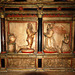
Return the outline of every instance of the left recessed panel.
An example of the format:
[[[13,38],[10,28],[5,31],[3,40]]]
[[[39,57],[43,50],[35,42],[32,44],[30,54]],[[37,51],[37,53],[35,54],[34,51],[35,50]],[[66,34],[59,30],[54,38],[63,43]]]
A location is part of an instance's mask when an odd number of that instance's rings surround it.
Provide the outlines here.
[[[37,48],[37,22],[35,21],[10,21],[6,23],[6,35],[7,43],[6,41],[7,52],[12,53],[16,52],[19,53],[32,53],[36,52]]]

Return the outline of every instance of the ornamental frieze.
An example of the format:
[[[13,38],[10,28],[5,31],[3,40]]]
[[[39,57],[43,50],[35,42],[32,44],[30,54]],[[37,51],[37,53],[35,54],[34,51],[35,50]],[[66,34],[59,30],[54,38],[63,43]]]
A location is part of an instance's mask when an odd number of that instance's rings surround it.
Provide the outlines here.
[[[12,68],[16,69],[16,68],[20,69],[24,69],[35,68],[35,59],[29,58],[8,58],[8,68],[9,68],[13,69]]]
[[[45,58],[43,64],[44,62],[44,68],[71,68],[71,59],[53,59],[55,58],[51,59]]]

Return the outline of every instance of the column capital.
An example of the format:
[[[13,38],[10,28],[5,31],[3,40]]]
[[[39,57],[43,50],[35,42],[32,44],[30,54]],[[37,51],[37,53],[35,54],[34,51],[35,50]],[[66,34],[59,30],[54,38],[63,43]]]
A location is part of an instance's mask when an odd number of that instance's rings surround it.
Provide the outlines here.
[[[42,10],[38,10],[38,18],[42,18],[43,12]]]
[[[4,13],[1,13],[1,18],[4,18],[5,17]]]
[[[42,9],[43,5],[44,4],[38,4],[36,5],[40,8],[41,7]]]
[[[38,8],[38,18],[42,18],[43,12],[43,4],[37,4]]]

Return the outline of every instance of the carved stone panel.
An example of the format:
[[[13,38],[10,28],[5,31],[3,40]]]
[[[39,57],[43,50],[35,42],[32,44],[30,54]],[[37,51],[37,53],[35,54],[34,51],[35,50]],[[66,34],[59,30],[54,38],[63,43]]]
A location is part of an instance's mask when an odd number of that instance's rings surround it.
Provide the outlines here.
[[[71,68],[71,60],[69,59],[52,59],[48,58],[50,59],[46,58],[48,59],[45,58],[43,62],[44,69],[45,68]]]
[[[20,49],[23,49],[25,53],[26,50],[26,52],[29,51],[36,52],[37,50],[37,21],[8,21],[7,28],[6,27],[7,33],[6,38],[7,36],[6,40],[7,38],[7,45],[8,49],[7,47],[8,51],[9,49],[8,50],[9,46],[9,44],[10,42],[8,38],[10,34],[11,36],[13,34],[14,35],[16,40],[15,40],[14,44],[15,42],[15,52],[19,52],[23,50]],[[11,51],[13,49],[10,48]],[[29,30],[29,28],[30,28],[30,29]],[[35,42],[36,42],[36,43],[35,44]],[[12,44],[13,44],[13,43],[12,42]]]
[[[31,69],[35,68],[35,59],[33,58],[8,58],[8,68],[13,69]]]
[[[43,44],[42,42],[43,46],[42,44],[43,48],[43,51],[46,53],[71,53],[72,51],[72,23],[68,21],[65,22],[61,21],[44,21],[43,24]]]

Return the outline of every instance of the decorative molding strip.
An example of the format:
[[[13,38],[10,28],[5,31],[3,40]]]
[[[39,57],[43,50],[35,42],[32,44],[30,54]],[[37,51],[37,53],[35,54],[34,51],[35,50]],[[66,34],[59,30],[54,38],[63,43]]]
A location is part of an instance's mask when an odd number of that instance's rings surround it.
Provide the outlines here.
[[[72,17],[43,17],[43,20],[46,21],[72,21],[73,20]]]
[[[0,0],[0,2],[51,2],[55,1],[56,2],[60,2],[60,0]],[[75,0],[61,0],[61,2],[66,2],[73,1]]]
[[[20,15],[16,14],[18,15],[11,14],[13,15],[8,15],[5,17],[37,17],[37,15],[21,15],[23,14]]]
[[[72,17],[72,15],[64,15],[56,14],[58,15],[52,14],[54,15],[50,14],[48,15],[43,15],[43,17]]]

